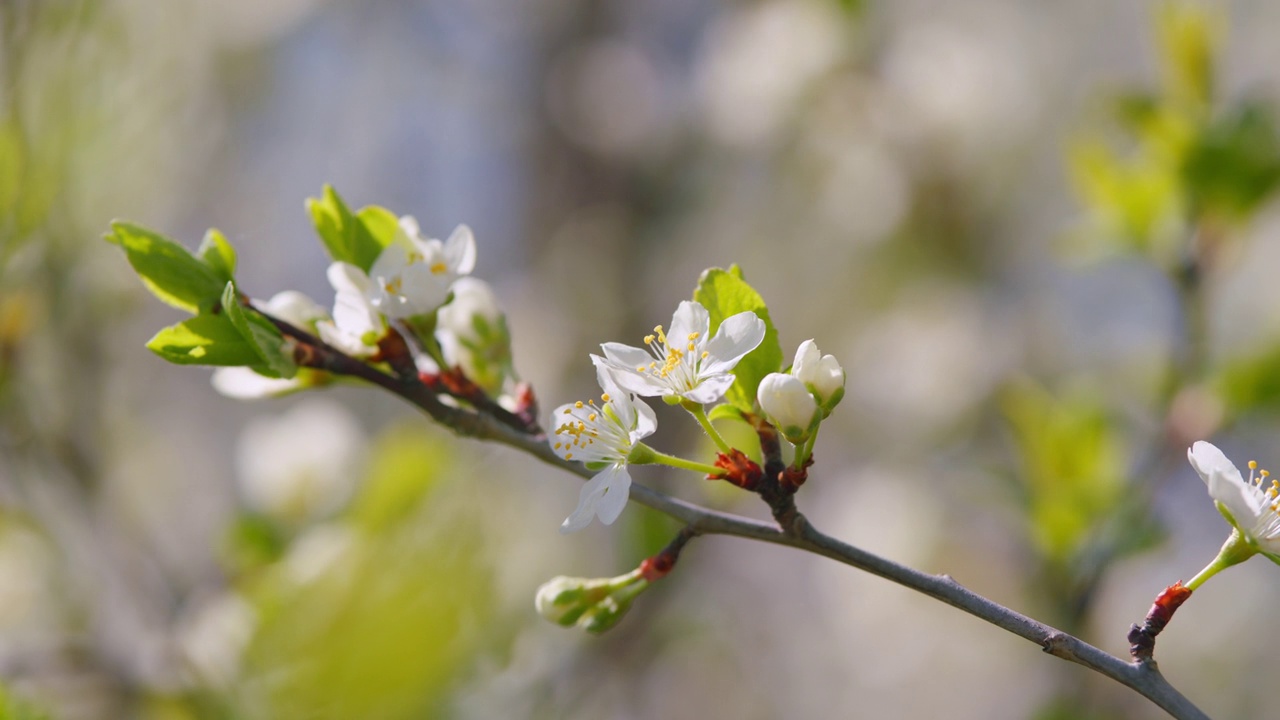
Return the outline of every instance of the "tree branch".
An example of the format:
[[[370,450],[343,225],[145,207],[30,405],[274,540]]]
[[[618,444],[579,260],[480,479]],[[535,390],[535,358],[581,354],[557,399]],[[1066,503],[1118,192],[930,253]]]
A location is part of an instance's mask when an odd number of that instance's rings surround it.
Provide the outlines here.
[[[1154,662],[1127,662],[1062,631],[1010,609],[965,588],[948,575],[933,575],[907,567],[843,542],[818,531],[797,511],[787,528],[727,513],[711,510],[634,483],[629,493],[632,500],[684,522],[693,535],[722,535],[745,538],[803,550],[864,571],[939,600],[1040,646],[1044,652],[1089,668],[1134,690],[1179,720],[1208,720],[1208,716],[1168,683]],[[544,435],[526,434],[483,413],[446,406],[430,388],[414,379],[393,377],[339,351],[294,326],[266,315],[283,333],[305,344],[298,363],[340,374],[358,377],[394,393],[461,435],[508,445],[587,480],[594,474],[582,465],[558,457],[549,446]]]

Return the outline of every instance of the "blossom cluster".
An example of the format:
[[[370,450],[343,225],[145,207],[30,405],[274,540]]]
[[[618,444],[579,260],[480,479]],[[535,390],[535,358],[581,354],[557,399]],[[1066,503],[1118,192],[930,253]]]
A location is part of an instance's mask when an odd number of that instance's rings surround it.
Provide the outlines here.
[[[661,397],[666,404],[683,406],[701,420],[705,430],[720,442],[723,451],[729,452],[707,419],[703,406],[721,401],[736,381],[734,368],[766,339],[767,325],[754,311],[741,311],[722,320],[712,335],[710,311],[697,301],[681,301],[666,329],[659,325],[643,339],[643,348],[614,342],[602,343],[603,355],[590,355],[603,393],[600,400],[567,404],[555,409],[551,447],[563,459],[580,461],[599,472],[583,487],[577,507],[561,526],[564,533],[583,529],[596,516],[606,525],[616,520],[625,504],[631,483],[627,465],[659,461],[693,470],[697,465],[657,453],[640,441],[656,430],[656,415],[639,397]],[[843,395],[844,372],[832,356],[820,357],[812,339],[801,345],[791,375],[769,374],[758,386],[759,409],[791,439],[808,440],[811,432]],[[806,409],[794,410],[800,392],[811,408],[801,422],[805,429],[804,439],[787,430]],[[779,384],[769,380],[775,377],[788,379]]]
[[[256,305],[267,314],[315,334],[331,346],[353,357],[370,358],[377,354],[379,343],[393,326],[398,324],[420,340],[439,345],[436,357],[420,356],[417,363],[435,372],[441,359],[449,366],[458,366],[484,389],[497,397],[513,377],[509,360],[509,341],[502,316],[492,289],[485,282],[468,276],[477,261],[474,233],[465,225],[458,226],[446,241],[424,237],[415,218],[406,216],[400,218],[390,243],[380,253],[367,272],[347,261],[334,261],[329,267],[326,275],[335,292],[332,314],[302,293],[288,290]],[[288,393],[328,381],[322,374],[304,372],[290,379],[265,377],[244,366],[217,369],[212,380],[216,389],[226,395],[246,400]]]

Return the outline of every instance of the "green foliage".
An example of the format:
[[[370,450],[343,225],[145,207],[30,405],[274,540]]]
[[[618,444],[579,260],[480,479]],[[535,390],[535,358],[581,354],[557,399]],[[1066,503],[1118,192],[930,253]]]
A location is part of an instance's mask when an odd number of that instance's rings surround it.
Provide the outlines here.
[[[281,559],[287,549],[287,538],[283,529],[269,518],[258,514],[242,513],[232,522],[224,536],[220,548],[220,559],[231,574],[241,576],[254,572],[270,565]]]
[[[258,312],[244,307],[239,301],[239,297],[233,282],[228,282],[222,296],[222,309],[238,331],[242,339],[250,344],[261,360],[251,364],[262,368],[261,372],[270,377],[292,378],[296,373],[297,366],[284,350],[284,338],[280,330]]]
[[[237,259],[235,250],[225,238],[221,232],[216,229],[209,229],[196,253],[198,258],[214,271],[224,282],[232,282],[234,279]]]
[[[734,370],[736,381],[726,394],[726,400],[743,411],[750,412],[756,401],[756,390],[761,380],[768,374],[779,370],[783,361],[783,355],[776,331],[764,300],[743,278],[740,268],[734,264],[729,270],[710,268],[700,276],[693,298],[708,310],[710,317],[710,332],[714,334],[722,321],[742,311],[753,311],[766,325],[765,337],[759,346],[741,360]]]
[[[1162,83],[1164,92],[1169,99],[1191,112],[1206,112],[1212,99],[1214,79],[1214,58],[1222,37],[1222,24],[1218,15],[1210,8],[1183,2],[1166,2],[1161,7],[1156,17],[1157,36],[1162,58]]]
[[[1169,268],[1181,261],[1194,230],[1205,223],[1219,224],[1247,222],[1280,186],[1280,145],[1271,109],[1252,101],[1220,109],[1213,108],[1214,56],[1221,43],[1222,22],[1215,12],[1189,3],[1165,3],[1158,13],[1157,24],[1162,80],[1159,93],[1123,92],[1111,104],[1122,142],[1113,142],[1100,127],[1093,129],[1071,145],[1068,161],[1074,186],[1093,214],[1095,233],[1076,238],[1093,240],[1097,248],[1136,251]]]
[[[221,268],[226,266],[220,251],[209,253],[217,258],[218,269],[193,255],[179,244],[158,233],[127,222],[115,221],[106,239],[124,249],[128,260],[150,291],[163,302],[190,313],[207,312],[217,305],[221,298],[226,280],[221,275]]]
[[[1023,482],[1032,538],[1041,554],[1053,563],[1068,565],[1091,539],[1091,535],[1115,512],[1124,499],[1126,463],[1123,440],[1100,400],[1090,393],[1078,392],[1059,398],[1030,383],[1016,383],[1007,388],[1002,399],[1002,409],[1013,431],[1021,459],[1019,477]]]
[[[0,720],[50,720],[51,716],[34,705],[16,697],[2,685],[0,685]]]
[[[448,456],[446,446],[436,437],[426,435],[414,426],[404,425],[395,427],[381,435],[371,452],[372,460],[363,489],[350,512],[350,520],[358,527],[374,530],[402,521],[423,501],[443,475],[450,471],[442,460]]]
[[[283,562],[250,594],[262,620],[245,657],[243,692],[268,717],[409,719],[439,716],[450,686],[470,667],[477,652],[498,635],[494,622],[493,586],[472,494],[458,493],[444,499],[435,491],[462,479],[445,442],[416,426],[398,426],[378,440],[371,455],[374,460],[351,510],[344,518],[318,531],[330,537],[323,561],[313,572],[299,577],[296,563]]]
[[[309,198],[305,205],[312,218],[315,228],[332,259],[353,264],[367,273],[382,251],[395,237],[397,220],[393,213],[383,208],[373,206],[367,207],[353,214],[335,190],[325,184],[321,198]]]
[[[1280,410],[1280,343],[1255,355],[1230,361],[1219,369],[1214,380],[1214,388],[1225,405],[1225,409],[1230,416],[1237,416],[1243,413],[1264,410]]]
[[[253,366],[258,370],[263,358],[256,346],[245,338],[226,313],[198,315],[185,321],[163,329],[147,343],[147,348],[169,362],[177,364],[216,366]]]
[[[1246,103],[1210,123],[1197,138],[1187,154],[1182,167],[1182,178],[1198,212],[1233,220],[1245,219],[1272,195],[1280,181],[1280,145],[1270,110],[1256,103]]]

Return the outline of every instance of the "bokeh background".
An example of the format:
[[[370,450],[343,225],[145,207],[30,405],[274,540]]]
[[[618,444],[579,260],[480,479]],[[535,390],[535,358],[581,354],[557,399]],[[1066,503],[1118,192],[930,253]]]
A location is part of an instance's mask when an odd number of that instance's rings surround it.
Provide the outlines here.
[[[329,304],[325,258],[302,204],[330,182],[350,201],[415,215],[432,237],[468,222],[479,237],[478,275],[491,282],[509,314],[518,369],[548,407],[596,392],[587,355],[603,340],[635,342],[686,298],[703,268],[737,262],[769,304],[786,352],[811,336],[848,369],[848,396],[824,428],[800,506],[820,529],[923,570],[949,573],[974,590],[1124,655],[1125,632],[1162,588],[1210,561],[1228,531],[1182,456],[1189,441],[1210,436],[1238,461],[1280,462],[1280,307],[1273,290],[1280,218],[1270,201],[1280,170],[1271,104],[1280,92],[1280,6],[1259,0],[1200,4],[760,0],[365,0],[5,0],[0,5],[0,656],[4,717],[137,718],[1155,718],[1163,715],[1134,694],[946,606],[822,559],[727,538],[702,538],[614,631],[598,638],[545,623],[532,611],[535,588],[554,575],[619,575],[665,544],[676,526],[642,507],[567,538],[555,530],[577,500],[577,480],[506,450],[454,438],[391,397],[351,386],[247,405],[216,395],[206,370],[168,366],[142,346],[177,314],[148,298],[119,252],[99,239],[113,217],[129,218],[194,245],[216,225],[240,250],[242,288],[261,298],[291,287]],[[1279,569],[1259,558],[1214,578],[1184,607],[1157,647],[1164,674],[1214,718],[1262,718],[1272,712]],[[760,502],[690,476],[641,467],[637,480],[701,503],[765,518]],[[661,407],[658,448],[709,457],[692,422]]]

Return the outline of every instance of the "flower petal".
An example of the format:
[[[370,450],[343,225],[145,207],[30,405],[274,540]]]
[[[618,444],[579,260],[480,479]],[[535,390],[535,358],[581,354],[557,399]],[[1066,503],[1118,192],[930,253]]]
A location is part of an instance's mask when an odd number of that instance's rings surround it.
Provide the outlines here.
[[[239,400],[254,400],[282,395],[303,389],[301,381],[297,379],[269,378],[261,375],[247,367],[221,367],[214,370],[211,382],[216,391],[227,397]]]
[[[799,344],[792,367],[791,373],[807,383],[813,381],[805,374],[811,372],[820,360],[820,352],[813,339],[809,339]]]
[[[669,386],[646,371],[638,371],[637,367],[647,367],[654,358],[642,349],[617,343],[603,343],[602,348],[606,357],[591,355],[593,362],[599,367],[602,363],[615,370],[614,379],[624,390],[646,397],[663,395],[669,390]]]
[[[1241,531],[1252,531],[1263,506],[1262,494],[1244,481],[1239,470],[1216,446],[1204,441],[1197,441],[1188,451],[1188,460],[1206,484],[1211,497],[1228,511]]]
[[[700,340],[705,338],[709,331],[710,320],[709,313],[704,306],[699,303],[691,301],[682,301],[673,315],[672,321],[667,333],[670,344],[682,349],[690,334],[697,333]]]
[[[637,419],[635,427],[630,433],[630,441],[633,446],[642,439],[652,434],[656,431],[656,416],[654,412],[645,402],[638,400],[634,400],[634,406],[637,413]]]
[[[766,331],[765,323],[752,312],[745,311],[725,319],[720,325],[715,335],[705,346],[708,357],[701,367],[701,372],[706,373],[724,372],[731,369],[747,354],[759,346],[763,339]]]
[[[621,425],[628,431],[634,426],[636,418],[636,412],[631,400],[631,394],[620,387],[616,378],[617,372],[605,364],[596,364],[597,378],[599,385],[605,394],[610,398],[609,403],[613,408]]]
[[[631,479],[625,464],[618,464],[604,470],[598,475],[605,476],[605,492],[598,502],[596,508],[596,514],[604,525],[611,525],[618,518],[628,502]]]
[[[443,249],[444,258],[449,269],[456,274],[464,275],[468,274],[473,270],[477,256],[474,236],[469,226],[462,224],[456,228],[445,243]]]
[[[701,381],[697,387],[683,393],[683,397],[691,401],[703,404],[713,403],[720,399],[733,384],[735,379],[732,374],[724,373],[705,378]]]
[[[578,504],[574,511],[565,519],[560,528],[560,532],[565,534],[578,531],[589,525],[592,519],[596,514],[598,505],[608,491],[608,484],[611,479],[611,471],[615,471],[620,467],[615,465],[597,474],[584,484],[580,491]]]

